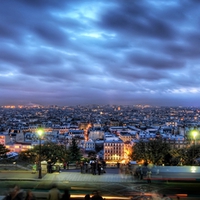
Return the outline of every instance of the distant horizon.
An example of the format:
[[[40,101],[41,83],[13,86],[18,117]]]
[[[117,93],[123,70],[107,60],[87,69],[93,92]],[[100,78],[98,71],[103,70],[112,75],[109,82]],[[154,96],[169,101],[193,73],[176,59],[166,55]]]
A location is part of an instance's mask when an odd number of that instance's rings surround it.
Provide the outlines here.
[[[25,107],[49,107],[53,106],[62,107],[69,107],[86,106],[84,107],[91,106],[119,106],[119,107],[121,106],[128,107],[128,106],[140,108],[140,107],[142,108],[146,108],[150,107],[154,108],[158,107],[157,108],[164,107],[168,108],[171,107],[188,108],[200,108],[200,105],[199,107],[197,106],[179,106],[181,105],[177,106],[173,105],[172,106],[168,105],[157,105],[141,104],[82,104],[66,105],[50,104],[42,105],[44,104],[31,103],[27,103],[29,104],[14,104],[0,105],[0,107],[13,107],[11,106],[18,107],[22,106]]]
[[[139,100],[128,100],[121,101],[116,98],[112,101],[106,101],[106,99],[97,100],[92,102],[89,98],[84,101],[71,101],[67,100],[65,101],[61,99],[61,101],[52,101],[48,99],[43,96],[43,98],[41,96],[41,100],[36,99],[35,101],[30,100],[30,101],[18,99],[19,100],[14,99],[8,100],[4,100],[4,98],[0,99],[0,104],[1,106],[10,105],[19,105],[38,104],[43,106],[54,105],[63,106],[70,105],[68,106],[83,105],[94,105],[92,104],[99,105],[148,105],[154,107],[158,106],[171,107],[179,107],[177,106],[186,107],[200,107],[200,102],[198,98],[190,99],[189,100],[179,99],[182,97],[172,98],[166,97],[165,99],[159,98],[156,99],[146,98]],[[93,98],[97,98],[99,96],[97,96]]]

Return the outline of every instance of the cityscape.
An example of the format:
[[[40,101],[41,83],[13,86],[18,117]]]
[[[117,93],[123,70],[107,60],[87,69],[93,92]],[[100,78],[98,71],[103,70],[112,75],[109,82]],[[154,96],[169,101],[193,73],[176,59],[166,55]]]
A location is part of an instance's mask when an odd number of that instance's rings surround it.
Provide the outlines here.
[[[3,0],[0,7],[0,160],[0,200],[59,200],[80,199],[91,200],[100,199],[123,200],[146,199],[165,200],[174,199],[195,200],[200,198],[200,88],[199,53],[200,39],[199,34],[200,22],[199,2],[195,0],[108,0],[67,0],[61,1],[21,0],[15,1]],[[55,198],[51,198],[53,193],[57,193]]]
[[[30,106],[21,106],[17,107],[9,106],[2,106],[0,109],[0,132],[1,144],[5,145],[10,151],[19,153],[32,148],[32,146],[40,144],[37,133],[38,128],[44,128],[44,133],[43,142],[48,141],[52,141],[58,144],[64,144],[68,148],[74,137],[83,154],[87,157],[88,153],[95,153],[99,157],[103,158],[107,162],[116,163],[118,162],[127,163],[131,161],[130,154],[135,143],[141,140],[143,141],[154,140],[160,138],[168,143],[175,148],[185,148],[191,145],[191,140],[188,140],[189,133],[194,129],[198,130],[200,123],[200,108],[168,107],[152,107],[148,105],[123,106],[117,105],[108,105],[102,106],[98,105],[78,106],[67,106],[61,107],[54,105],[46,107],[39,105],[34,105]],[[110,145],[116,146],[117,144],[118,148],[109,148]],[[198,143],[198,134],[196,137],[196,143]],[[95,152],[97,148],[100,152]]]
[[[19,157],[23,152],[27,152],[52,143],[56,146],[57,153],[53,150],[53,146],[47,151],[54,152],[51,158],[56,157],[58,152],[64,152],[59,147],[66,149],[69,155],[73,151],[71,148],[74,140],[81,154],[79,161],[78,155],[74,161],[60,159],[65,157],[64,153],[60,155],[53,167],[49,168],[49,160],[43,160],[40,154],[41,149],[35,156],[35,162],[39,163],[34,170],[37,178],[47,180],[47,175],[49,175],[48,186],[51,182],[51,178],[58,172],[56,182],[62,189],[62,182],[57,179],[65,181],[65,176],[71,183],[76,182],[82,177],[85,183],[92,180],[98,184],[103,179],[89,177],[97,174],[96,171],[90,170],[86,163],[95,160],[103,162],[107,165],[101,165],[107,173],[98,172],[106,181],[107,175],[112,180],[107,187],[119,188],[119,184],[128,192],[120,194],[116,191],[114,196],[101,188],[104,197],[114,199],[125,199],[140,198],[144,195],[149,198],[156,199],[158,194],[152,191],[151,187],[147,186],[151,192],[138,193],[137,185],[141,183],[142,190],[146,191],[145,180],[158,190],[166,193],[173,199],[183,196],[185,197],[196,194],[198,198],[196,187],[198,187],[199,161],[199,129],[200,109],[195,107],[152,107],[148,105],[96,105],[58,106],[56,105],[44,106],[36,104],[32,104],[27,106],[12,106],[14,105],[1,106],[0,111],[0,144],[6,147],[9,151],[7,157],[3,156],[0,162],[15,165],[20,162]],[[134,153],[136,146],[141,142],[150,143],[156,141],[169,145],[172,150],[182,150],[182,152],[193,151],[190,155],[192,163],[186,165],[180,160],[175,165],[171,164],[165,168],[164,164],[147,163],[142,159],[132,160],[132,153]],[[188,191],[177,194],[177,192],[173,192],[173,185],[177,180],[182,182],[195,181],[195,185],[188,187]],[[77,195],[77,189],[70,189],[73,199],[83,199],[84,195],[82,191]],[[149,151],[155,158],[158,153],[162,154],[166,152],[158,152],[154,149]],[[151,169],[152,179],[147,179],[146,169]],[[137,173],[141,166],[145,177],[141,179],[141,174]],[[170,179],[173,184],[166,187],[164,181]],[[131,191],[129,184],[137,183]],[[41,192],[34,191],[40,200]],[[29,160],[30,166],[34,166],[34,160]],[[9,177],[10,172],[2,171],[5,174]],[[144,149],[140,149],[140,155],[145,149],[144,145]],[[84,162],[84,167],[80,167],[82,162]],[[41,135],[38,130],[42,130]],[[70,164],[65,165],[65,161]],[[74,175],[70,178],[70,174]],[[126,179],[122,179],[125,175]],[[9,182],[10,178],[6,178]]]

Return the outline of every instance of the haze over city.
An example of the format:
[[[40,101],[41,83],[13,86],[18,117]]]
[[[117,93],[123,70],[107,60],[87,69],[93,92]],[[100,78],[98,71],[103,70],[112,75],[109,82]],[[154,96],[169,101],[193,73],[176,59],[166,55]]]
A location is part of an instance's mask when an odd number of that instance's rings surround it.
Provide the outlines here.
[[[15,104],[13,105],[33,103],[45,105],[53,104],[60,105],[93,104],[119,104],[123,105],[138,104],[148,104],[154,106],[200,106],[200,69],[199,65],[200,61],[200,39],[199,35],[200,23],[199,2],[194,0],[145,0],[139,1],[93,0],[76,0],[58,1],[52,0],[46,1],[36,0],[32,1],[22,0],[14,1],[1,1],[0,12],[0,92],[0,105]]]

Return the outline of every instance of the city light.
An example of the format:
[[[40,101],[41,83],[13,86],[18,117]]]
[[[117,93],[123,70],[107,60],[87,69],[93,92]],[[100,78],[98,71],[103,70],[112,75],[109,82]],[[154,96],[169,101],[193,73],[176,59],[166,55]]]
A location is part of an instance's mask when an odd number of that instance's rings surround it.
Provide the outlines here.
[[[198,131],[194,130],[192,132],[193,139],[195,140],[197,135],[198,135]]]
[[[196,130],[195,130],[191,131],[191,133],[194,141],[193,145],[194,143],[193,154],[193,166],[195,162],[195,154],[196,142],[196,138],[198,134],[198,131]]]

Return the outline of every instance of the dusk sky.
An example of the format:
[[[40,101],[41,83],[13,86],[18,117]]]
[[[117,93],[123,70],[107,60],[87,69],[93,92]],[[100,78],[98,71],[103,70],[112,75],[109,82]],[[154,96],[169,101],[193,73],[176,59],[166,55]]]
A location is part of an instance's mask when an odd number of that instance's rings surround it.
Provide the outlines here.
[[[110,104],[125,105],[148,104],[154,106],[200,106],[200,2],[196,0],[0,0],[0,105],[25,105],[31,103],[45,105],[63,105]]]

